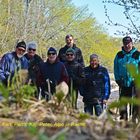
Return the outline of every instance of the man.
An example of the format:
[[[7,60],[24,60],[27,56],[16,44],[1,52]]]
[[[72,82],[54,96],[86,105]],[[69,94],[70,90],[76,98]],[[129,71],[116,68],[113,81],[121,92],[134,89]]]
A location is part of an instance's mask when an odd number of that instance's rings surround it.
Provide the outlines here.
[[[40,87],[42,96],[48,101],[50,99],[51,95],[53,95],[55,93],[55,89],[57,85],[64,81],[64,82],[68,83],[68,75],[65,67],[63,63],[58,60],[57,56],[57,52],[55,48],[51,47],[48,50],[47,54],[48,58],[46,62],[44,64],[44,62],[39,64],[39,73],[37,75],[37,86]]]
[[[8,84],[11,84],[12,80],[13,76],[14,78],[15,73],[19,71],[21,69],[26,69],[27,71],[28,67],[28,62],[26,58],[25,59],[24,54],[26,50],[26,43],[23,41],[17,43],[15,51],[8,53],[4,54],[0,62],[0,81],[6,86],[8,86]]]
[[[122,41],[123,43],[122,50],[118,52],[114,60],[114,74],[116,82],[118,85],[120,89],[120,98],[125,97],[131,97],[135,96],[136,93],[135,92],[134,78],[130,76],[130,74],[128,70],[127,69],[127,65],[129,65],[130,64],[135,66],[138,73],[138,65],[140,62],[140,54],[137,50],[133,45],[133,43],[131,37],[127,36],[125,37],[124,37]],[[124,106],[126,107],[120,109],[120,119],[124,119],[126,120],[128,119],[127,106]],[[133,106],[133,110],[131,110],[132,108],[130,107],[130,112],[134,112],[134,108]]]
[[[28,82],[31,82],[31,84],[35,85],[36,81],[36,73],[38,72],[39,66],[38,68],[39,63],[43,62],[43,61],[40,56],[36,54],[36,50],[37,46],[36,42],[32,42],[34,41],[30,42],[27,44],[27,53],[24,55],[28,61],[29,65],[28,71],[29,73],[28,81],[29,80]]]
[[[69,82],[69,92],[70,98],[71,98],[75,101],[74,102],[72,101],[74,104],[72,104],[75,109],[77,109],[77,104],[78,92],[79,88],[82,84],[85,77],[84,73],[84,69],[81,64],[76,61],[75,59],[76,55],[74,49],[70,48],[66,51],[66,59],[65,66],[68,72],[69,78],[70,79]],[[76,97],[74,98],[71,97]]]
[[[90,56],[90,65],[87,67],[85,67],[85,73],[86,81],[84,86],[83,87],[83,91],[82,96],[83,94],[84,110],[85,112],[90,114],[93,115],[93,108],[94,106],[96,116],[98,116],[102,113],[104,104],[106,104],[110,94],[110,80],[109,75],[107,69],[99,64],[99,60],[98,55],[94,54],[93,54],[91,55]]]
[[[64,47],[59,50],[58,58],[59,58],[61,62],[65,62],[66,60],[66,52],[68,48],[70,48],[74,49],[76,56],[75,58],[78,63],[80,63],[84,68],[84,62],[81,50],[75,45],[77,44],[74,44],[74,40],[72,35],[68,35],[65,37],[66,45]]]

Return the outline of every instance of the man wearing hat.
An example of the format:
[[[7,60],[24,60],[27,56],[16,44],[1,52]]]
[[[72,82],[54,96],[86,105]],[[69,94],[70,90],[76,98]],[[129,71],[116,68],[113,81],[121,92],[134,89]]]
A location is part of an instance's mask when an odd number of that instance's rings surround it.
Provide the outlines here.
[[[118,83],[120,94],[120,98],[125,97],[131,97],[135,96],[136,93],[135,92],[134,78],[130,76],[130,74],[128,70],[127,69],[127,65],[133,65],[136,69],[138,73],[138,65],[140,62],[140,54],[137,50],[133,45],[133,44],[132,40],[130,36],[127,36],[122,39],[123,47],[122,45],[122,50],[118,52],[114,60],[114,74],[117,85]],[[130,114],[128,114],[127,110],[127,106],[120,108],[120,119],[124,119],[127,120],[129,115],[132,115],[132,112],[134,112],[130,106]],[[133,108],[134,110],[134,107]]]
[[[19,41],[21,42],[18,42],[16,46],[15,51],[8,53],[4,54],[0,62],[0,80],[6,87],[9,81],[11,84],[12,80],[13,76],[14,76],[15,72],[19,71],[21,69],[26,69],[27,71],[28,67],[28,62],[26,58],[25,59],[24,54],[26,50],[26,43],[23,41]]]
[[[62,82],[64,81],[64,82],[68,83],[68,75],[65,67],[63,63],[59,61],[59,59],[57,57],[57,52],[55,48],[51,47],[48,50],[47,55],[48,57],[46,62],[45,63],[43,62],[39,64],[39,71],[37,75],[37,86],[41,88],[41,91],[42,97],[46,98],[47,102],[50,98],[50,95],[53,95],[55,93],[55,89],[57,85],[58,85]],[[46,94],[47,93],[49,94]]]
[[[29,65],[28,72],[29,70],[29,75],[28,79],[31,84],[35,85],[36,81],[36,74],[39,68],[38,67],[39,63],[43,62],[43,61],[39,55],[37,53],[36,55],[37,43],[33,41],[32,41],[28,43],[27,46],[27,53],[24,55],[28,61]]]
[[[85,112],[90,114],[93,115],[93,106],[95,111],[96,116],[98,116],[102,113],[103,109],[103,106],[106,105],[108,99],[110,94],[110,80],[109,75],[107,69],[99,64],[99,58],[97,54],[93,54],[91,55],[90,56],[90,65],[86,67],[85,68],[85,77],[86,77],[85,81],[85,85],[83,87],[83,93],[82,93],[84,105],[84,110]]]
[[[66,62],[64,63],[66,68],[68,72],[69,78],[70,79],[69,82],[69,96],[72,97],[70,98],[75,97],[74,100],[73,104],[72,104],[75,109],[77,109],[77,105],[78,91],[80,87],[81,86],[82,86],[83,81],[85,77],[84,73],[84,69],[82,65],[75,60],[76,54],[75,55],[75,50],[71,48],[69,48],[66,52]]]
[[[66,61],[66,57],[65,57],[67,49],[71,48],[74,49],[75,53],[75,60],[79,63],[84,67],[84,61],[81,49],[77,47],[75,43],[74,44],[74,40],[73,35],[69,34],[68,35],[67,34],[65,38],[66,44],[66,45],[59,50],[58,59],[59,57],[60,61],[64,63]]]

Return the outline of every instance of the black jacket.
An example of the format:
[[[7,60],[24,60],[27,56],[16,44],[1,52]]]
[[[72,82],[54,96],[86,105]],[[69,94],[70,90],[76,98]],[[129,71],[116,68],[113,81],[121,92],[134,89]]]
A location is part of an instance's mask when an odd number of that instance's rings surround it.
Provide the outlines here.
[[[77,47],[76,46],[74,43],[72,49],[74,49],[76,54],[76,56],[75,60],[79,63],[84,67],[84,62],[81,50]],[[70,46],[65,45],[64,47],[59,50],[58,58],[59,58],[61,62],[64,62],[62,63],[66,62],[65,54],[67,50],[69,47]]]
[[[69,61],[65,62],[65,66],[67,70],[69,77],[70,81],[69,82],[69,87],[70,87],[72,83],[70,82],[73,82],[73,87],[74,89],[78,89],[83,83],[83,81],[85,78],[84,69],[82,65],[76,61],[75,60],[73,61]]]

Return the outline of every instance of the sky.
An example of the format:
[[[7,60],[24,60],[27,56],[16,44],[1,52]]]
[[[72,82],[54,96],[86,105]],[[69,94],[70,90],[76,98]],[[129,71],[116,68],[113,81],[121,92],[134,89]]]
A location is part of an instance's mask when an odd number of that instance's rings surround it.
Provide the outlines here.
[[[102,25],[106,30],[109,35],[114,36],[116,36],[113,34],[117,31],[115,30],[124,30],[123,28],[119,27],[111,26],[107,26],[109,25],[105,24],[105,21],[108,21],[107,17],[105,16],[104,3],[103,5],[102,0],[73,0],[71,1],[75,4],[74,5],[78,7],[82,7],[87,5],[88,7],[88,12],[93,14],[93,17],[95,17],[98,23]],[[106,5],[108,6],[108,10],[110,18],[115,22],[120,22],[118,23],[126,24],[126,20],[123,14],[123,9],[118,6],[116,6],[113,4],[111,5]]]

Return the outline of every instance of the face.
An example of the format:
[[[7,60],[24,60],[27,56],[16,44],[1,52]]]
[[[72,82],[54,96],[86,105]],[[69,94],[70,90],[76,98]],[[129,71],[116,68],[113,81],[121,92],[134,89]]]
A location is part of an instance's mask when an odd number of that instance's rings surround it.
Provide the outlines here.
[[[19,58],[21,58],[24,54],[26,50],[22,47],[18,47],[17,49],[16,47],[16,53]]]
[[[35,55],[36,51],[36,49],[28,48],[28,54],[31,58],[32,57]]]
[[[90,66],[93,68],[97,68],[99,64],[99,62],[98,58],[94,58],[90,60]]]
[[[126,52],[130,52],[132,50],[133,46],[132,42],[131,42],[127,44],[123,44],[124,46],[123,47]]]
[[[66,38],[66,42],[67,46],[72,47],[74,42],[73,38],[71,36],[68,38]]]
[[[54,63],[56,61],[57,55],[56,53],[51,52],[49,53],[48,54],[48,59],[50,63]]]
[[[69,61],[73,61],[75,59],[75,55],[72,53],[70,52],[66,54],[66,60]]]

